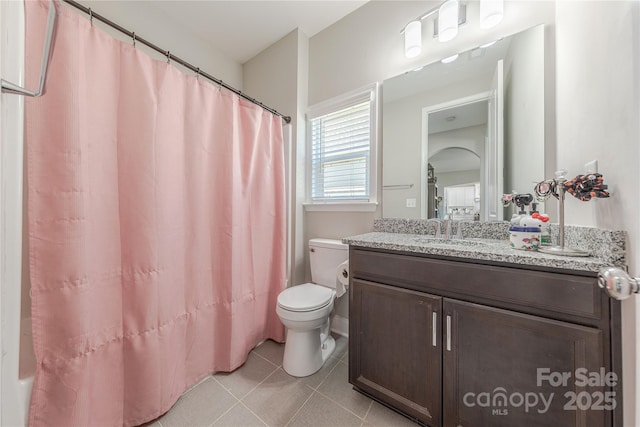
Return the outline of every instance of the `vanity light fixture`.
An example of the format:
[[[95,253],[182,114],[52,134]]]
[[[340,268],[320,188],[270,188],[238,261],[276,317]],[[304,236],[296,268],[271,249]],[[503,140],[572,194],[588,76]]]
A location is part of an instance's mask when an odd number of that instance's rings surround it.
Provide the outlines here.
[[[405,42],[405,55],[407,58],[411,58],[415,57],[420,54],[421,50],[422,40],[422,24],[420,20],[415,20],[408,23],[404,30]]]
[[[480,27],[483,29],[488,29],[493,27],[499,23],[503,18],[504,0],[480,0]]]
[[[417,18],[408,23],[401,31],[405,38],[405,57],[412,58],[420,54],[422,42],[422,20],[434,15],[433,36],[441,42],[446,42],[455,38],[458,33],[458,27],[466,22],[466,5],[459,0],[446,0],[436,7],[423,14]],[[490,28],[498,24],[503,19],[504,11],[504,0],[480,0],[480,27],[484,29]],[[492,42],[480,47],[487,47],[496,42]]]
[[[457,33],[457,27],[466,22],[466,5],[461,3],[457,0],[447,0],[440,5],[430,10],[407,24],[401,31],[405,39],[405,55],[408,59],[417,56],[421,52],[422,38],[422,28],[421,21],[433,15],[439,15],[434,21],[433,36],[438,38],[441,41],[447,41],[453,39]]]
[[[450,63],[456,60],[459,56],[459,54],[456,54],[445,58],[440,61],[445,64]]]

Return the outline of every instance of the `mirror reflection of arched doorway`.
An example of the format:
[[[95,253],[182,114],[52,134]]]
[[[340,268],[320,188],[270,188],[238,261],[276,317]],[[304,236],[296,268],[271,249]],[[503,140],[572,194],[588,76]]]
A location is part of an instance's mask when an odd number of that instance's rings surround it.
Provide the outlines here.
[[[464,147],[451,146],[438,151],[429,157],[429,167],[428,200],[432,202],[428,207],[430,218],[469,220],[473,220],[478,217],[480,210],[481,161],[479,153]]]
[[[488,130],[488,115],[489,104],[488,93],[482,93],[474,96],[423,109],[423,159],[427,176],[422,186],[422,193],[427,202],[424,206],[423,218],[454,219],[465,220],[486,220],[481,199],[484,199],[487,166],[486,145]],[[449,197],[445,193],[445,187],[466,186],[468,189],[448,189]],[[467,197],[463,200],[458,194],[466,191]],[[476,194],[472,197],[470,187],[474,187]],[[470,197],[477,201],[472,204]]]
[[[455,218],[467,220],[503,220],[503,210],[500,200],[503,190],[503,82],[503,63],[501,59],[496,66],[495,73],[489,91],[422,108],[422,167],[421,194],[426,202],[421,204],[421,218],[429,218],[428,174],[432,173],[428,167],[431,155],[445,147],[466,147],[478,154],[480,159],[479,209],[472,214],[467,206],[462,211],[467,216]],[[443,209],[438,209],[438,218],[444,217]]]

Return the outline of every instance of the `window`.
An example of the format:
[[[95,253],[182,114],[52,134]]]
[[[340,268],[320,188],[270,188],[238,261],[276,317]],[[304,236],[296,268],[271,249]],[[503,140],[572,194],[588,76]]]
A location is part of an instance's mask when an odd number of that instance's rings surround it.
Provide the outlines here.
[[[313,210],[324,204],[324,208],[344,210],[375,210],[376,194],[376,172],[377,110],[376,106],[377,84],[309,108],[307,130],[310,143],[308,154],[309,184],[307,210]]]

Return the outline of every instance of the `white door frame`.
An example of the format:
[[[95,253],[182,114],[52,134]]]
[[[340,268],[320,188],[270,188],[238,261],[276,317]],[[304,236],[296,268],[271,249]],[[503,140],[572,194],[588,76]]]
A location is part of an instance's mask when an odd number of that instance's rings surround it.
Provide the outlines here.
[[[481,190],[482,209],[484,220],[491,221],[503,221],[504,211],[501,200],[504,190],[504,71],[503,60],[498,60],[496,66],[491,85],[488,113],[487,132],[488,137],[485,146],[485,155],[487,167],[483,183],[485,188]]]
[[[22,280],[23,158],[23,136],[24,96],[2,93],[0,101],[1,118],[0,177],[0,314],[1,321],[0,342],[0,425],[5,426],[25,426],[28,413],[28,392],[19,377]],[[0,27],[2,31],[0,38],[0,70],[3,78],[24,87],[24,3],[20,1],[0,1]]]
[[[427,176],[428,154],[428,146],[429,132],[428,125],[429,114],[455,107],[466,105],[482,101],[488,101],[491,95],[491,91],[486,91],[442,103],[423,107],[422,112],[422,131],[421,142],[420,193],[420,205],[421,219],[427,219],[427,207],[428,195]],[[481,178],[485,166],[481,162]]]

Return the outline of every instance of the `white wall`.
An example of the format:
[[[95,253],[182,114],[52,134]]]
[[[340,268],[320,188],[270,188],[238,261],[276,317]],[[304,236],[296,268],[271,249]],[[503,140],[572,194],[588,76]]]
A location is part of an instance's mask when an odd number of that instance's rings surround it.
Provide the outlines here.
[[[439,194],[443,196],[446,194],[445,189],[448,187],[458,186],[466,184],[472,184],[481,182],[480,172],[478,168],[477,170],[470,170],[451,172],[445,172],[438,174],[438,178]],[[447,206],[451,204],[449,201],[444,202]]]
[[[173,54],[206,72],[238,89],[242,89],[242,65],[226,56],[216,48],[206,41],[192,34],[191,30],[178,24],[161,10],[154,7],[153,1],[95,0],[81,0],[80,3],[106,18],[119,24],[128,30],[136,32],[141,37],[163,49],[167,49]],[[108,32],[118,39],[129,42],[130,39],[94,20],[96,25]],[[155,58],[162,59],[161,55],[141,45],[137,45],[143,50]]]
[[[585,203],[569,197],[566,203],[567,223],[626,230],[628,233],[628,249],[630,273],[640,276],[640,175],[638,171],[640,164],[640,65],[640,1],[599,1],[557,2],[557,129],[558,137],[557,166],[569,171],[571,176],[584,171],[584,163],[594,159],[599,160],[599,170],[613,190],[613,198]],[[625,426],[640,426],[640,402],[638,367],[640,333],[637,328],[640,298],[636,297],[623,303],[623,354]]]
[[[545,135],[545,81],[544,28],[538,27],[514,36],[505,59],[505,103],[504,107],[505,123],[504,153],[505,159],[504,189],[505,193],[515,191],[519,193],[533,193],[534,184],[545,179],[544,139]]]

